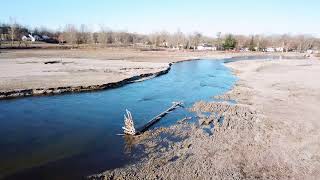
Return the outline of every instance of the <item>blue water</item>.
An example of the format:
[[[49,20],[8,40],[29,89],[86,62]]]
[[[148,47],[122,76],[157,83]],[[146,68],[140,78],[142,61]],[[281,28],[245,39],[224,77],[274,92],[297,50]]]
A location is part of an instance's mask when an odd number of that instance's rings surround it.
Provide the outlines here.
[[[197,61],[190,61],[174,64],[168,74],[152,79],[127,85],[120,88],[102,91],[42,97],[30,97],[26,98],[0,101],[0,176],[10,175],[9,179],[30,178],[37,179],[79,179],[79,177],[97,173],[103,170],[123,166],[131,157],[125,151],[125,143],[124,138],[115,134],[122,133],[123,117],[126,109],[131,111],[137,127],[145,123],[153,117],[169,107],[173,101],[183,101],[186,107],[190,107],[195,102],[201,100],[211,100],[212,96],[225,93],[234,85],[236,79],[229,70],[223,64],[224,60],[199,60]],[[180,108],[164,118],[152,128],[168,126],[185,117],[191,115],[186,109]]]

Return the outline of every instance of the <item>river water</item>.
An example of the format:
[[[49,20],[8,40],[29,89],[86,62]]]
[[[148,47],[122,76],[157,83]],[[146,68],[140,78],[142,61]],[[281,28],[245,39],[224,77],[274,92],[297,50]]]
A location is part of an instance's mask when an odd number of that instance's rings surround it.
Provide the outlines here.
[[[188,61],[174,64],[169,73],[153,79],[126,85],[120,88],[101,91],[60,95],[43,97],[31,97],[0,101],[0,179],[4,177],[11,179],[79,179],[84,176],[100,172],[104,170],[123,166],[132,157],[124,151],[125,143],[124,138],[115,134],[122,133],[123,117],[126,109],[131,110],[137,127],[145,123],[153,117],[169,107],[173,101],[183,101],[186,107],[190,107],[195,102],[201,100],[212,100],[212,96],[222,94],[230,90],[236,81],[229,69],[224,66],[225,60],[207,60]],[[183,108],[179,108],[158,122],[153,128],[168,126],[191,114]]]

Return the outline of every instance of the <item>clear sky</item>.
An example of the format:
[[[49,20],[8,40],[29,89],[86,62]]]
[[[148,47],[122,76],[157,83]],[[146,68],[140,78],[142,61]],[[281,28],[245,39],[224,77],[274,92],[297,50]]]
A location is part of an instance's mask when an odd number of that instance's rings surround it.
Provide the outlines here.
[[[14,17],[17,22],[31,27],[43,25],[52,29],[56,29],[62,27],[66,24],[86,24],[90,26],[92,30],[98,30],[101,24],[115,30],[123,30],[131,32],[148,33],[164,30],[171,32],[175,32],[179,29],[184,32],[189,33],[196,31],[203,33],[206,35],[215,36],[216,32],[243,34],[274,33],[304,33],[319,36],[320,32],[320,0],[222,0],[218,1],[214,0],[3,0],[0,4],[0,22],[8,22],[10,17]]]

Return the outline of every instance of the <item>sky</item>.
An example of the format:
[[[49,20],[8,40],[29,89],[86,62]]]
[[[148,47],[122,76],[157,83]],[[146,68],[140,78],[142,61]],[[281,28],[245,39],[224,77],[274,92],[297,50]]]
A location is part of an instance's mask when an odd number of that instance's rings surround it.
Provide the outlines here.
[[[32,27],[43,26],[53,29],[61,29],[67,24],[73,24],[78,25],[85,24],[89,26],[92,31],[97,31],[102,26],[115,30],[141,33],[145,34],[160,31],[176,32],[178,30],[187,33],[199,32],[209,36],[215,36],[217,32],[240,34],[281,34],[285,33],[296,34],[310,34],[320,37],[320,0],[282,0],[222,0],[218,1],[214,0],[27,0],[5,0],[1,2],[0,19],[0,23],[8,23],[10,18],[15,19],[18,23]]]

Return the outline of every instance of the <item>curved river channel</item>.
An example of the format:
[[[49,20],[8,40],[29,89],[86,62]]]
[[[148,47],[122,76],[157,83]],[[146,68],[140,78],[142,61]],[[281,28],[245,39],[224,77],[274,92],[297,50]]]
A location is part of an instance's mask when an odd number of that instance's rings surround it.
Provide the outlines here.
[[[115,135],[122,132],[123,118],[126,108],[132,112],[137,128],[153,117],[169,107],[173,101],[183,101],[185,106],[189,107],[199,100],[212,100],[213,96],[225,93],[232,88],[236,81],[230,70],[224,66],[224,62],[229,60],[212,60],[208,59],[182,62],[174,64],[168,74],[152,79],[123,86],[119,88],[101,91],[38,97],[31,97],[0,101],[0,178],[17,179],[74,179],[100,172],[104,170],[122,166],[132,157],[124,152],[125,142],[123,137]],[[185,109],[179,108],[168,115],[152,128],[168,126],[191,114]]]

